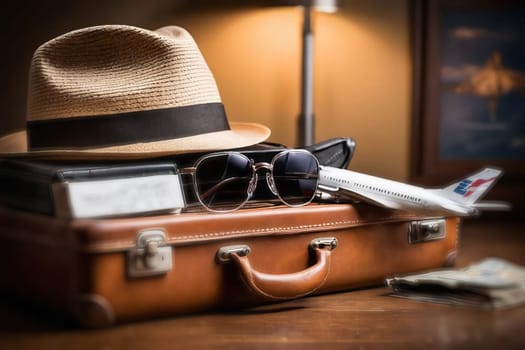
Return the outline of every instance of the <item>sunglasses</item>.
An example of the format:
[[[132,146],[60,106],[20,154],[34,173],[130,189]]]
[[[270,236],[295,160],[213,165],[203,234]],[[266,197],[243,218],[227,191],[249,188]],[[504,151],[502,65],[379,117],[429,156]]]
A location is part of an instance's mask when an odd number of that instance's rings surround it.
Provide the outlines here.
[[[198,159],[193,167],[180,169],[182,174],[191,174],[193,178],[193,186],[196,196],[201,204],[208,210],[214,212],[230,212],[241,208],[254,194],[258,181],[258,174],[262,169],[266,170],[266,181],[270,191],[285,204],[292,207],[302,206],[311,202],[316,195],[319,175],[319,163],[316,157],[306,150],[286,150],[275,155],[270,163],[264,162],[256,163],[241,153],[235,152],[222,152],[207,154]]]

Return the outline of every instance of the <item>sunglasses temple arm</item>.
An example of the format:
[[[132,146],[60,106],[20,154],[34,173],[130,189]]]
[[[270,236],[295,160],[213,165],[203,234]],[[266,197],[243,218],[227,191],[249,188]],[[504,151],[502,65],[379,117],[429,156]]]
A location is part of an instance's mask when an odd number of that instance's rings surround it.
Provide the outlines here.
[[[180,169],[179,172],[180,175],[186,175],[184,174],[194,175],[196,170],[196,168],[194,167],[185,167]]]

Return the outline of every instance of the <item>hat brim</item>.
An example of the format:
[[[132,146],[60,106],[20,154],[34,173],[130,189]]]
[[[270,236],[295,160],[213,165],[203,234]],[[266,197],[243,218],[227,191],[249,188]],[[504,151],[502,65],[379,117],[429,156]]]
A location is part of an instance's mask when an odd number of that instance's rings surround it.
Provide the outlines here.
[[[202,134],[181,138],[157,141],[87,149],[57,149],[29,151],[27,147],[27,135],[25,130],[13,133],[0,138],[0,157],[11,157],[36,159],[67,160],[112,159],[150,158],[181,154],[193,153],[240,148],[247,147],[265,141],[271,134],[270,129],[263,125],[254,123],[230,122],[230,130]]]

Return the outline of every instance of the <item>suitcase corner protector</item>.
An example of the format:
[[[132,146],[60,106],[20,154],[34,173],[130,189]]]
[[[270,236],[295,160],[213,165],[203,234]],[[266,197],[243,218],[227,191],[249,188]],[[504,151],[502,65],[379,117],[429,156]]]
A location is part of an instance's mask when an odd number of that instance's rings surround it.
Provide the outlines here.
[[[99,328],[111,326],[115,324],[115,315],[112,307],[108,300],[101,296],[96,294],[83,294],[73,299],[71,309],[73,318],[77,323],[86,328]]]

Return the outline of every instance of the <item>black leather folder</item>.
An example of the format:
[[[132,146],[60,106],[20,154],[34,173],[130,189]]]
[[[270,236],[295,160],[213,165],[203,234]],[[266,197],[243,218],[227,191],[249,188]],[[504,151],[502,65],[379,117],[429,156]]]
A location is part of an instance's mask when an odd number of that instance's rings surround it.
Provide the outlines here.
[[[165,201],[170,201],[170,191],[176,191],[172,186],[180,186],[182,197],[187,207],[196,206],[197,202],[193,194],[191,176],[182,176],[179,183],[172,184],[178,176],[178,167],[190,166],[201,154],[188,154],[166,158],[162,158],[139,161],[93,161],[85,162],[29,160],[12,158],[0,159],[0,205],[47,215],[69,218],[116,216],[131,214],[157,213],[182,209],[173,203],[159,203],[155,194],[161,191]],[[305,147],[319,159],[320,164],[343,168],[347,167],[352,157],[355,147],[354,141],[349,138],[336,138]],[[284,145],[266,142],[238,150],[257,162],[269,162],[275,154],[288,148]],[[94,212],[79,209],[77,214],[72,203],[73,186],[79,186],[93,185],[83,192],[94,191],[83,195],[94,203],[90,207],[101,209]],[[253,200],[269,200],[275,197],[266,186],[258,186]],[[117,193],[125,199],[126,203],[113,203],[113,207],[108,207],[108,203],[114,201],[116,197],[111,193]],[[152,185],[151,179],[158,179]],[[103,184],[108,190],[101,190]],[[169,186],[169,190],[164,190],[165,186]]]

